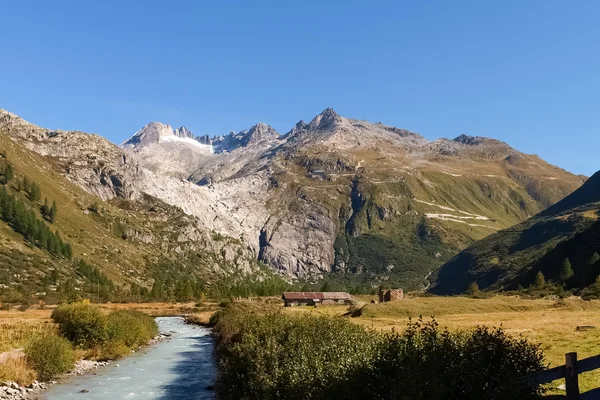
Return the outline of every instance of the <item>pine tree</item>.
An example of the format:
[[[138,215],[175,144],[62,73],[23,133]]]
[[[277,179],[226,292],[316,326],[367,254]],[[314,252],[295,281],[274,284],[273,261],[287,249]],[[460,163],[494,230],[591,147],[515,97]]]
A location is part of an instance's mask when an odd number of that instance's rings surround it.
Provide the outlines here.
[[[48,214],[48,218],[51,223],[54,223],[57,213],[57,206],[55,200],[53,200],[52,205],[50,209]]]
[[[21,191],[22,189],[25,193],[29,193],[30,191],[30,182],[27,176],[24,176],[22,180]]]
[[[164,299],[165,294],[164,291],[164,284],[163,280],[159,277],[156,277],[153,286],[150,293],[153,299],[160,300]]]
[[[546,283],[544,275],[541,271],[539,271],[536,276],[534,282],[534,286],[538,288],[539,288],[543,287]]]
[[[50,273],[50,279],[53,284],[57,284],[60,278],[60,275],[57,269],[53,269]]]
[[[75,282],[73,278],[69,278],[65,283],[61,290],[65,299],[69,302],[73,302],[78,300],[79,296],[75,288]]]
[[[43,217],[44,218],[48,219],[48,215],[50,211],[50,208],[47,197],[44,199],[44,203],[40,208],[41,213]]]
[[[1,175],[0,183],[2,184],[6,184],[13,179],[13,169],[12,164],[9,163],[5,165],[5,166],[1,168],[0,172],[2,176]]]
[[[5,186],[0,187],[0,217],[4,220],[6,220],[7,216],[7,202],[9,201],[9,197],[8,192]]]
[[[322,285],[320,289],[321,292],[327,292],[331,290],[330,285],[328,281],[325,281]]]
[[[38,184],[34,182],[30,185],[30,189],[28,193],[30,200],[36,202],[40,200],[41,196],[41,190],[39,184]]]
[[[71,245],[68,243],[66,243],[64,249],[63,253],[64,255],[67,259],[71,259],[73,254]]]
[[[565,258],[563,261],[559,275],[559,279],[562,284],[564,285],[574,274],[572,267],[572,265],[569,259],[570,258]]]
[[[38,243],[41,248],[47,249],[48,245],[48,230],[44,223],[42,221],[38,220],[39,230]]]

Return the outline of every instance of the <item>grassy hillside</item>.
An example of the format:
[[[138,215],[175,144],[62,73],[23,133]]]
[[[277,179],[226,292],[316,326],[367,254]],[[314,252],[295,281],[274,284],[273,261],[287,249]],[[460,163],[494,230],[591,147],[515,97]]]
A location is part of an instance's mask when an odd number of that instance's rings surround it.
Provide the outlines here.
[[[253,258],[239,241],[225,236],[197,231],[195,219],[186,215],[180,210],[148,196],[136,201],[120,199],[104,202],[86,192],[55,170],[52,158],[40,156],[0,133],[0,152],[6,156],[0,160],[5,166],[9,162],[13,169],[13,178],[3,186],[11,196],[25,204],[26,210],[32,210],[37,218],[70,245],[72,255],[65,257],[53,254],[35,241],[29,241],[10,224],[0,221],[0,302],[31,302],[41,298],[51,303],[69,295],[105,299],[147,296],[158,276],[165,284],[164,297],[175,296],[178,281],[192,281],[194,294],[212,291],[210,284],[224,295],[250,272],[258,280],[270,275]],[[44,218],[41,209],[45,200],[56,203],[57,213],[53,223]],[[21,187],[24,178],[38,187],[42,195],[32,201]],[[249,285],[256,281],[250,278]],[[190,233],[187,238],[182,232]]]
[[[471,283],[475,282],[482,289],[488,290],[525,288],[536,285],[536,278],[541,272],[546,282],[563,289],[579,291],[589,287],[584,294],[592,295],[597,284],[600,246],[600,173],[596,173],[578,190],[547,210],[520,224],[492,235],[476,243],[442,266],[436,276],[432,291],[436,293],[463,293]]]

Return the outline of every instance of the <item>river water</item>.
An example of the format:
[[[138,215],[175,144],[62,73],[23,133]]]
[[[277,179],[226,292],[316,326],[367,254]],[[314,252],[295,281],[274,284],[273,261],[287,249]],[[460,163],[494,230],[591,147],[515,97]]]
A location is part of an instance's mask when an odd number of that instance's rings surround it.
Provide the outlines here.
[[[152,346],[147,347],[136,353],[83,376],[71,378],[62,383],[56,384],[43,394],[42,399],[53,400],[69,399],[112,400],[130,399],[193,400],[215,399],[214,392],[206,388],[214,383],[216,368],[212,355],[213,343],[208,329],[192,325],[185,324],[183,319],[178,317],[157,318],[160,332],[172,332],[172,336]]]

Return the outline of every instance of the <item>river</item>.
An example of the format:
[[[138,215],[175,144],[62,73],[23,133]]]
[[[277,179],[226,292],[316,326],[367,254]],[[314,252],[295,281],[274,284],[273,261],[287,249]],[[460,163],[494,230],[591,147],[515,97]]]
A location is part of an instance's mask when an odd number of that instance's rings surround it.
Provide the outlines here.
[[[160,332],[172,332],[172,336],[154,345],[145,348],[138,352],[83,376],[71,378],[53,386],[40,397],[49,400],[76,399],[94,400],[149,399],[172,400],[194,400],[215,399],[214,392],[206,388],[214,383],[216,368],[212,353],[213,345],[209,330],[198,326],[185,324],[183,319],[179,317],[156,318]]]

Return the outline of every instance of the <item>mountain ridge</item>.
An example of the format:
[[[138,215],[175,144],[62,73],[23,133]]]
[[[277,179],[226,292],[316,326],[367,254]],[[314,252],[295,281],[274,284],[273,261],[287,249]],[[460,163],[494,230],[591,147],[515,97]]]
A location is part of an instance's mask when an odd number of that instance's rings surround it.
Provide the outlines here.
[[[334,273],[366,288],[382,282],[413,288],[426,285],[425,276],[468,245],[500,229],[511,226],[555,203],[581,185],[581,179],[534,156],[521,153],[498,141],[466,144],[447,139],[429,141],[416,133],[382,124],[342,117],[331,109],[327,109],[307,123],[299,122],[285,135],[280,135],[266,125],[256,125],[257,138],[237,141],[243,146],[234,146],[227,151],[213,152],[181,142],[154,142],[135,148],[121,148],[103,139],[75,131],[63,131],[53,134],[7,117],[0,111],[0,127],[9,131],[28,148],[55,160],[56,167],[88,192],[107,200],[114,198],[138,199],[145,195],[153,196],[197,218],[204,231],[215,231],[241,240],[256,257],[276,270],[289,275],[308,277]],[[465,136],[461,141],[473,142]]]

